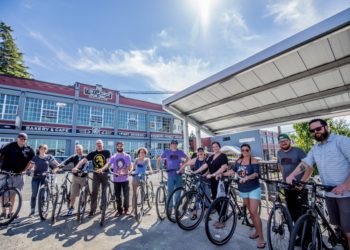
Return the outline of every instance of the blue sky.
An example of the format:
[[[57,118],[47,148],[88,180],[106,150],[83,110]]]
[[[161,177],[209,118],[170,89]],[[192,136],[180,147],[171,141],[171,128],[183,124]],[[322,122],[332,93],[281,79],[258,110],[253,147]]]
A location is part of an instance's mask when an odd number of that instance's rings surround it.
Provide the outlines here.
[[[24,59],[35,79],[68,85],[80,82],[91,84],[101,84],[106,87],[118,90],[164,90],[179,91],[278,42],[349,7],[350,1],[346,0],[185,0],[168,1],[162,0],[127,1],[59,0],[42,1],[35,0],[1,0],[0,5],[0,19],[12,27],[14,31],[13,35],[19,48],[24,54]],[[160,103],[167,95],[130,95],[133,97]]]

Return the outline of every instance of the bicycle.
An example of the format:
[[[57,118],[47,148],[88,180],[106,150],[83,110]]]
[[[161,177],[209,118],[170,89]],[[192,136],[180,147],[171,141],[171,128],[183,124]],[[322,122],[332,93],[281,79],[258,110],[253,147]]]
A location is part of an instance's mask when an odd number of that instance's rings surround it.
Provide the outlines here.
[[[60,187],[59,192],[54,202],[53,207],[51,221],[53,225],[59,217],[64,203],[65,205],[66,203],[67,209],[69,209],[70,201],[70,196],[71,190],[70,192],[71,183],[72,183],[70,179],[69,178],[70,171],[66,171],[64,175],[63,182]]]
[[[78,223],[83,223],[83,222],[85,215],[86,205],[91,202],[91,191],[89,185],[89,179],[92,180],[92,179],[88,174],[89,173],[93,172],[94,171],[83,170],[85,171],[79,170],[78,169],[78,173],[80,173],[87,174],[84,181],[84,184],[79,195],[78,207],[77,218]]]
[[[166,213],[167,217],[171,222],[176,223],[175,212],[176,211],[174,211],[179,200],[179,199],[185,192],[190,190],[192,181],[194,177],[186,173],[182,175],[182,183],[184,183],[184,185],[176,188],[170,193],[166,203]]]
[[[238,195],[234,191],[233,183],[238,183],[240,179],[235,179],[232,177],[225,176],[220,179],[224,182],[226,192],[225,196],[216,198],[209,207],[205,220],[205,228],[206,234],[208,238],[213,244],[218,245],[223,245],[227,243],[231,238],[235,230],[237,222],[237,217],[240,221],[242,218],[242,224],[250,227],[254,227],[252,222],[247,208],[245,204],[240,205],[236,196]],[[210,227],[213,225],[209,222],[213,220],[218,222],[213,224],[214,228]],[[220,234],[224,232],[224,235]]]
[[[319,189],[329,192],[335,187],[325,185],[317,184],[313,182],[307,182],[295,181],[294,184],[297,185],[304,185],[304,188],[311,192],[311,200],[308,206],[307,212],[298,219],[295,224],[291,234],[290,241],[288,249],[291,250],[295,249],[296,245],[296,240],[298,236],[300,239],[300,245],[302,249],[319,250],[324,249],[332,249],[335,245],[340,244],[345,248],[343,249],[348,249],[347,241],[340,230],[331,226],[325,217],[320,206],[317,202],[318,190]]]
[[[265,179],[260,178],[267,183],[275,185],[275,197],[272,208],[269,214],[267,224],[267,243],[270,250],[277,249],[287,249],[288,247],[290,235],[292,231],[293,226],[293,222],[290,214],[288,209],[283,204],[280,196],[281,192],[281,189],[290,189],[291,187],[290,185],[282,181],[278,181]]]
[[[161,179],[158,187],[156,191],[156,200],[155,198],[156,209],[157,215],[160,220],[164,220],[166,216],[166,211],[167,193],[167,179],[166,181],[163,172],[166,171],[162,169],[161,171],[160,169],[161,175]]]
[[[57,186],[55,178],[56,178],[56,174],[50,171],[48,171],[42,175],[45,176],[45,183],[41,186],[39,190],[38,207],[39,215],[41,219],[42,220],[46,220],[48,215],[50,211],[53,211],[53,206],[56,201],[58,197],[58,186]]]
[[[141,222],[144,215],[145,214],[144,203],[147,202],[149,210],[150,209],[151,209],[154,198],[153,185],[151,181],[149,181],[149,177],[147,177],[151,174],[147,171],[145,175],[144,174],[145,179],[144,180],[142,179],[143,175],[141,174],[137,174],[133,173],[130,175],[134,176],[138,176],[139,178],[136,191],[134,200],[133,201],[135,218],[139,224]]]
[[[194,180],[191,185],[191,190],[184,193],[180,198],[175,209],[176,213],[175,214],[176,221],[180,228],[184,230],[192,230],[196,228],[200,223],[204,217],[205,203],[211,204],[212,200],[205,191],[204,185],[211,185],[205,182],[207,178],[202,176],[201,174],[196,174],[192,173]]]
[[[9,180],[13,177],[22,174],[20,174],[9,172],[2,170],[1,172],[0,170],[0,175],[5,175],[6,177],[5,178],[4,185],[0,187],[1,210],[0,221],[0,226],[6,226],[12,222],[17,216],[21,208],[22,204],[22,197],[20,192],[17,188],[9,186],[10,185]],[[15,203],[12,203],[11,198],[15,201]]]

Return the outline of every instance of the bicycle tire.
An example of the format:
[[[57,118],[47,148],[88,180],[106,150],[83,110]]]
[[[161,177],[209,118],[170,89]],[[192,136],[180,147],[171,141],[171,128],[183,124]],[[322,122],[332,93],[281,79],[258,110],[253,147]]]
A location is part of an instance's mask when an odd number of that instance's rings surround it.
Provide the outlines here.
[[[152,182],[148,182],[150,183],[146,185],[147,191],[146,190],[147,198],[146,196],[147,200],[147,204],[149,209],[151,209],[154,202],[154,199],[153,186]]]
[[[270,211],[267,223],[267,243],[270,250],[286,249],[288,246],[289,241],[291,232],[292,232],[293,224],[291,216],[288,210],[281,204],[277,204]],[[274,221],[278,213],[279,210],[283,220],[282,225],[278,225],[278,228],[275,224]],[[281,243],[278,247],[276,245],[272,239],[275,235],[280,237]],[[287,244],[285,247],[281,246],[282,242]],[[288,238],[285,238],[286,234],[288,234]],[[284,225],[288,226],[286,227],[288,228],[284,228]]]
[[[213,201],[209,207],[205,220],[205,231],[208,239],[214,244],[220,246],[226,244],[232,237],[234,233],[237,223],[237,217],[235,209],[235,205],[233,204],[232,200],[226,197],[219,197]],[[225,223],[230,219],[232,219],[232,225],[228,232],[227,236],[222,238],[217,236],[218,235],[212,235],[216,232],[212,232],[212,231],[209,224],[213,221],[211,217],[215,217],[215,214],[218,214],[218,219],[225,222]],[[216,208],[220,203],[221,209],[219,212],[215,210],[217,209]],[[226,205],[227,206],[225,211],[224,211],[223,207]],[[229,209],[230,210],[232,211],[228,213]]]
[[[157,188],[155,201],[156,207],[156,209],[157,215],[160,220],[164,220],[166,217],[166,204],[167,200],[166,189],[164,186],[160,186]]]
[[[42,186],[39,190],[38,209],[41,220],[46,220],[48,216],[50,208],[50,195],[51,195],[49,190],[48,187],[44,186]]]
[[[56,193],[54,197],[52,211],[51,217],[51,221],[52,225],[55,223],[57,218],[58,218],[60,211],[60,206],[59,202],[63,202],[59,200],[59,198],[60,196],[62,200],[63,198],[58,192],[58,188],[56,185]],[[57,214],[56,216],[56,212],[57,210]]]
[[[1,192],[1,209],[8,207],[12,205],[9,198],[7,199],[5,198],[8,196],[10,197],[14,192],[15,196],[15,205],[16,203],[18,204],[17,207],[10,217],[6,219],[0,220],[0,226],[6,226],[10,224],[17,216],[22,206],[22,196],[20,192],[17,188],[13,187],[7,187],[6,189]],[[4,194],[8,193],[7,194],[7,195]]]
[[[179,202],[178,202],[175,210],[176,212],[175,214],[176,222],[181,229],[188,231],[195,229],[198,226],[202,220],[204,216],[204,202],[198,191],[188,191],[181,196]],[[183,222],[186,220],[183,220],[186,214],[190,214],[190,221],[194,221],[195,219],[192,219],[193,213],[193,209],[197,210],[196,211],[196,221],[191,225],[188,225]],[[198,215],[197,202],[199,199],[200,215]],[[194,208],[192,203],[194,198]],[[185,211],[181,211],[182,207]]]
[[[104,193],[103,191],[101,194],[101,213],[100,226],[103,226],[105,221],[107,206],[108,205],[107,202],[106,189]]]
[[[80,193],[79,198],[78,206],[77,217],[77,221],[80,223],[82,223],[84,219],[85,213],[87,202],[88,190],[84,187]]]
[[[300,245],[302,249],[318,250],[322,250],[322,237],[320,233],[320,229],[318,224],[314,216],[310,214],[304,214],[297,220],[293,228],[292,233],[290,239],[288,250],[293,250],[296,246],[296,240],[298,236],[300,239]],[[314,232],[314,223],[317,223],[316,228],[317,232]],[[308,239],[307,236],[314,235],[315,233],[315,237],[312,237],[312,239]],[[312,245],[316,245],[317,246],[312,247]],[[311,246],[309,245],[312,244]]]
[[[141,223],[143,215],[144,199],[144,194],[142,186],[138,186],[136,190],[135,197],[134,205],[135,203],[134,212],[135,218],[138,223]]]
[[[172,191],[169,196],[166,203],[166,213],[167,217],[171,222],[176,223],[175,212],[173,214],[173,210],[176,208],[177,202],[175,199],[175,205],[173,200],[175,195],[178,195],[179,199],[186,191],[187,190],[183,187],[178,187]],[[172,206],[170,205],[171,203],[172,205]]]

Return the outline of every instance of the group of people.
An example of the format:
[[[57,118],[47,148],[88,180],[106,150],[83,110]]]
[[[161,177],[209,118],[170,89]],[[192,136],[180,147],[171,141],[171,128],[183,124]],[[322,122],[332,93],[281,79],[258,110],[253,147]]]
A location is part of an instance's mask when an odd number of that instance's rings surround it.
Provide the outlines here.
[[[34,168],[32,183],[31,215],[34,214],[37,191],[43,180],[42,174],[50,167],[54,170],[71,163],[75,166],[72,168],[73,176],[71,192],[71,207],[67,213],[73,213],[75,199],[83,185],[85,176],[81,171],[88,161],[91,161],[94,167],[90,217],[94,216],[97,206],[97,195],[101,184],[105,191],[109,176],[104,174],[111,167],[114,174],[113,179],[117,204],[117,211],[115,216],[130,215],[129,208],[129,185],[128,176],[131,171],[144,175],[147,169],[152,172],[150,161],[146,156],[148,152],[146,148],[138,148],[137,157],[132,164],[130,155],[125,154],[122,141],[116,144],[117,151],[112,157],[110,151],[104,149],[102,140],[96,140],[96,150],[84,156],[82,145],[76,145],[76,154],[60,164],[51,156],[47,154],[47,145],[40,145],[38,155],[34,155],[34,150],[25,143],[28,138],[26,134],[20,132],[15,143],[9,143],[0,150],[0,156],[4,159],[1,169],[18,173]],[[326,193],[326,203],[331,223],[340,228],[350,244],[350,138],[330,133],[327,122],[321,119],[314,119],[309,122],[309,131],[317,142],[307,155],[302,149],[292,146],[288,134],[280,134],[278,137],[280,148],[277,156],[279,169],[282,173],[283,180],[290,184],[295,180],[308,181],[316,164],[323,184],[336,186],[331,192]],[[204,175],[207,179],[204,190],[214,199],[216,199],[220,176],[239,175],[238,189],[252,218],[255,230],[248,238],[253,239],[258,239],[257,248],[264,248],[266,244],[264,238],[261,219],[258,210],[261,198],[261,192],[259,179],[260,173],[260,167],[258,161],[251,155],[251,148],[249,144],[241,144],[241,157],[230,167],[226,155],[220,151],[221,146],[219,142],[212,142],[212,148],[213,154],[206,158],[204,148],[198,148],[196,157],[191,159],[179,148],[177,140],[172,140],[169,148],[157,160],[157,170],[160,170],[160,161],[165,159],[168,178],[168,190],[169,194],[176,188],[182,185],[181,174],[186,166],[191,166],[194,172]],[[302,187],[289,190],[285,190],[286,202],[294,223],[304,212],[304,206],[308,201],[308,193]],[[20,175],[13,179],[13,185],[19,189],[23,189],[23,179]],[[139,175],[135,175],[132,184],[135,192]],[[213,222],[217,229],[225,226],[220,222]],[[122,203],[121,192],[124,198]]]

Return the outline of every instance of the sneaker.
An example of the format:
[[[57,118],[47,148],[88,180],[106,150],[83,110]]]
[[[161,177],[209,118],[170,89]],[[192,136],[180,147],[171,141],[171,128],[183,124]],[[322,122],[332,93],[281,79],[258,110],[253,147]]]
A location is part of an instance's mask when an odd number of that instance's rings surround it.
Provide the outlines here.
[[[128,209],[124,211],[124,213],[126,216],[130,216],[131,214]]]
[[[122,212],[117,211],[114,216],[115,217],[120,217],[122,214]]]
[[[68,213],[67,211],[67,216],[69,216],[73,215],[74,209],[75,208],[69,208]]]
[[[88,215],[88,218],[90,218],[94,217],[94,212],[90,212]]]

